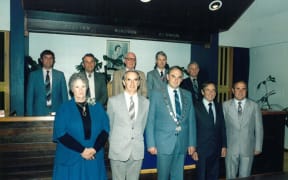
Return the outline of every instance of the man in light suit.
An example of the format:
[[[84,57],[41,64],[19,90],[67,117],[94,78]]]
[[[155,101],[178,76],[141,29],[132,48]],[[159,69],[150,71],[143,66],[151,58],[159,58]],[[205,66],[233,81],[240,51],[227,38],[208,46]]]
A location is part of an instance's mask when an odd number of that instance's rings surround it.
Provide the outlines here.
[[[109,152],[109,156],[112,172],[112,180],[138,180],[144,155],[144,139],[143,135],[146,124],[149,106],[149,102],[146,98],[142,96],[137,93],[140,83],[140,76],[138,72],[129,70],[124,73],[122,83],[125,88],[124,92],[115,96],[111,97],[108,101],[107,112],[109,116],[110,121]]]
[[[149,93],[154,89],[158,89],[159,90],[165,87],[166,87],[167,83],[166,75],[167,73],[166,67],[167,63],[167,55],[162,51],[160,51],[156,53],[156,64],[154,70],[151,71],[147,73],[147,84],[148,95],[149,97]]]
[[[198,76],[200,69],[198,63],[195,61],[194,61],[190,63],[189,64],[187,68],[188,74],[189,72],[189,77],[183,80],[180,86],[182,88],[187,90],[191,92],[192,96],[192,99],[195,104],[196,101],[200,101],[202,100],[201,87],[202,83]]]
[[[217,180],[219,175],[219,162],[220,156],[225,158],[226,152],[226,148],[227,144],[226,135],[225,123],[223,113],[222,106],[216,102],[214,100],[216,96],[216,85],[212,82],[205,82],[202,87],[201,90],[203,97],[202,101],[195,102],[195,109],[197,129],[197,150],[193,155],[193,159],[197,161],[196,165],[197,171],[197,180]]]
[[[146,139],[148,151],[153,155],[157,155],[157,164],[158,180],[183,180],[183,174],[184,160],[187,153],[191,155],[195,152],[196,144],[196,129],[194,107],[191,98],[191,94],[187,91],[180,88],[179,87],[183,77],[183,73],[181,68],[177,66],[174,66],[169,69],[167,76],[168,84],[162,91],[158,90],[152,91],[150,95],[150,103],[146,129]]]
[[[105,77],[103,74],[95,72],[96,63],[96,59],[94,55],[91,53],[86,53],[82,59],[82,65],[84,69],[84,70],[82,73],[87,77],[89,84],[89,88],[87,94],[87,96],[96,100],[96,102],[100,102],[104,107],[106,105],[108,97],[107,88]]]
[[[39,61],[42,67],[42,69],[37,70],[30,73],[28,82],[26,100],[26,115],[31,116],[43,116],[48,115],[53,112],[56,112],[59,106],[68,99],[67,87],[65,79],[63,72],[53,69],[53,66],[55,62],[55,57],[54,53],[50,50],[44,50],[40,55],[40,59]]]
[[[223,107],[224,117],[226,122],[227,138],[227,144],[226,167],[226,178],[231,179],[236,178],[238,172],[240,178],[249,176],[251,174],[251,170],[254,157],[262,152],[263,136],[263,128],[261,111],[256,103],[246,97],[247,91],[247,84],[243,81],[237,81],[233,86],[232,91],[234,95],[234,98],[223,103]]]
[[[122,78],[126,70],[135,70],[136,62],[136,57],[135,53],[131,52],[129,52],[125,55],[124,59],[125,69],[118,70],[113,73],[112,86],[112,96],[118,95],[119,94],[123,92],[124,90],[122,83]],[[146,80],[144,72],[137,70],[140,76],[140,88],[139,86],[138,92],[139,94],[145,97],[147,97],[147,93]]]

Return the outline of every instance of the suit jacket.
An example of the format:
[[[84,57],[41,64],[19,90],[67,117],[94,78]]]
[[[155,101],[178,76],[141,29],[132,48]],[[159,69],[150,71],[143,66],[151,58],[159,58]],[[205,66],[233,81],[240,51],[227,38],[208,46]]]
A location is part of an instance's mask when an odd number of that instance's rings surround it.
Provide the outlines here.
[[[123,69],[116,71],[113,73],[112,86],[112,96],[114,96],[124,92],[124,89],[122,83],[122,78],[125,72],[125,70]],[[137,71],[140,75],[141,80],[140,81],[140,88],[138,89],[138,93],[143,96],[146,97],[147,97],[147,93],[146,80],[145,75],[142,71],[138,71],[137,69]]]
[[[254,151],[262,151],[263,137],[263,130],[262,115],[257,103],[256,103],[251,100],[247,99],[246,100],[241,117],[242,118],[238,118],[238,113],[236,105],[233,99],[223,102],[223,110],[226,124],[227,136],[227,153],[239,155],[250,156],[254,155]]]
[[[26,114],[30,116],[32,115],[35,116],[42,116],[49,115],[50,112],[56,112],[60,105],[64,102],[68,100],[67,88],[65,78],[63,72],[53,69],[52,70],[52,95],[51,99],[52,101],[52,105],[49,109],[46,105],[46,97],[45,84],[45,80],[43,76],[43,71],[44,70],[40,69],[30,73],[28,82],[26,100]]]
[[[101,73],[94,72],[94,81],[95,97],[96,101],[101,103],[104,107],[106,105],[108,98],[107,88],[105,76]],[[90,89],[88,89],[88,91],[87,96],[90,97]],[[85,72],[86,71],[82,72],[87,77]]]
[[[151,95],[149,94],[153,89],[160,90],[166,87],[167,83],[167,81],[166,77],[162,80],[159,73],[157,69],[155,69],[147,73],[147,83],[148,97]],[[166,76],[167,73],[165,72],[164,76]]]
[[[74,98],[70,99],[72,100],[67,101],[60,106],[56,114],[54,124],[53,141],[57,143],[56,149],[55,160],[55,164],[61,164],[62,166],[75,165],[76,162],[83,165],[82,161],[88,161],[83,159],[77,151],[72,150],[59,142],[58,138],[61,137],[67,133],[71,136],[83,146],[86,147],[93,147],[97,138],[101,132],[103,130],[109,133],[109,126],[108,117],[105,111],[100,103],[96,103],[95,105],[90,105],[88,106],[90,114],[91,122],[91,135],[90,139],[85,139],[83,126],[83,122],[79,111],[75,102]],[[103,161],[103,168],[104,166],[104,148],[101,148],[97,153],[97,157],[85,166],[94,166],[98,167]],[[96,168],[95,167],[94,172]]]
[[[191,93],[193,102],[195,103],[197,101],[201,101],[203,96],[202,97],[201,91],[201,87],[202,83],[200,79],[197,79],[198,85],[198,90],[196,93],[194,90],[192,82],[190,77],[186,78],[181,82],[181,83],[180,87],[187,90]],[[196,94],[198,95],[196,98]]]
[[[161,91],[152,91],[150,95],[150,103],[146,129],[146,136],[147,148],[156,147],[158,154],[172,154],[174,149],[177,143],[180,154],[187,154],[187,148],[190,146],[196,147],[196,128],[194,107],[191,100],[191,94],[187,91],[180,88],[180,93],[182,106],[181,115],[181,130],[177,136],[176,133],[176,123],[171,115],[174,113],[170,100],[167,87]]]
[[[144,158],[144,139],[143,135],[146,124],[148,112],[149,105],[149,101],[145,97],[138,95],[138,112],[135,120],[130,119],[125,99],[124,93],[119,94],[108,99],[107,112],[109,116],[110,121],[109,152],[109,158],[115,160],[126,161],[131,157],[135,160],[139,160]]]
[[[211,153],[209,152],[214,152],[219,153],[219,158],[221,154],[221,148],[226,147],[227,147],[227,143],[226,132],[225,123],[224,119],[223,112],[221,105],[215,102],[214,102],[216,114],[216,119],[215,124],[211,120],[207,111],[202,101],[194,103],[195,109],[197,129],[197,152],[201,154],[201,155]]]

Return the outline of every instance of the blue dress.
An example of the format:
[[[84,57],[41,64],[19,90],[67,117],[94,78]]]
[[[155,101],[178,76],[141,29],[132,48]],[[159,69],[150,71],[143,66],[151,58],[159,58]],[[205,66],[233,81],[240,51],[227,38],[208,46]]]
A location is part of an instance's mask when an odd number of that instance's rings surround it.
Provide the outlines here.
[[[104,148],[102,148],[97,152],[94,160],[86,160],[82,158],[80,153],[65,146],[57,139],[61,137],[67,133],[70,135],[84,147],[93,147],[96,140],[101,131],[103,130],[109,133],[109,126],[108,117],[105,111],[100,103],[96,103],[95,105],[89,105],[90,116],[91,120],[91,139],[85,139],[84,130],[81,115],[73,98],[72,100],[65,102],[59,109],[56,114],[54,124],[53,141],[57,143],[56,148],[56,153],[54,162],[53,177],[54,180],[107,180],[105,165],[104,162]]]

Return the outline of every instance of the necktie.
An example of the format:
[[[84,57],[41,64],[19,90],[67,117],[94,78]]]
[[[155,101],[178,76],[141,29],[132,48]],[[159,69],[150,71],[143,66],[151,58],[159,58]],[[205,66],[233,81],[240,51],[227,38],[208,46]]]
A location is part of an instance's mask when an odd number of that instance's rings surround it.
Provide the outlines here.
[[[134,120],[135,116],[135,106],[132,95],[130,98],[129,114],[131,120]]]
[[[198,86],[197,79],[193,79],[193,89],[195,93],[194,94],[197,100],[198,98]]]
[[[212,103],[207,104],[209,105],[209,111],[208,109],[209,116],[213,123],[214,125],[214,116],[212,108]]]
[[[160,77],[163,82],[164,80],[164,75],[162,70],[160,73]]]
[[[177,120],[180,120],[181,114],[181,109],[179,97],[177,91],[178,90],[174,90],[175,104],[176,116]]]
[[[241,115],[242,113],[243,108],[242,110],[242,104],[241,106],[242,102],[240,100],[238,103],[238,115]]]
[[[51,87],[50,80],[49,71],[47,71],[46,75],[45,84],[46,98],[46,102],[47,106],[52,105],[48,102],[51,100]]]

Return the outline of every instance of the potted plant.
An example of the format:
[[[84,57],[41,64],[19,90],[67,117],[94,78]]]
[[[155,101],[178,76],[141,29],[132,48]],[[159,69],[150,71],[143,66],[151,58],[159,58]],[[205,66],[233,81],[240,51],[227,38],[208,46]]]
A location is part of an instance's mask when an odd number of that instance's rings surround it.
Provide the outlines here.
[[[259,105],[260,105],[261,109],[272,109],[271,106],[271,105],[269,101],[269,97],[272,95],[276,94],[276,91],[274,90],[269,90],[268,85],[269,82],[274,83],[276,82],[276,78],[270,75],[266,78],[266,79],[258,83],[257,88],[258,91],[262,86],[263,85],[265,89],[265,93],[261,98],[256,101]]]

